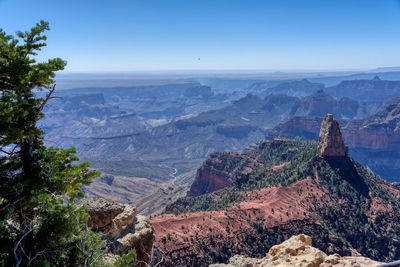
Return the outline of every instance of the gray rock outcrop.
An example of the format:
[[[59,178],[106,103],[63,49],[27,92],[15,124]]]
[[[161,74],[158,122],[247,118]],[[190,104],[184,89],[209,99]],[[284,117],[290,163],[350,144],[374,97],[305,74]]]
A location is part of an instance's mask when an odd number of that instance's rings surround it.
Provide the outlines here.
[[[137,260],[147,262],[149,261],[149,256],[153,247],[154,239],[153,229],[147,217],[139,215],[137,215],[136,208],[134,205],[123,204],[95,197],[87,200],[87,211],[90,216],[88,223],[92,230],[102,232],[104,237],[107,241],[107,245],[111,253],[118,255],[124,254],[129,250],[133,248],[136,250],[137,256]]]

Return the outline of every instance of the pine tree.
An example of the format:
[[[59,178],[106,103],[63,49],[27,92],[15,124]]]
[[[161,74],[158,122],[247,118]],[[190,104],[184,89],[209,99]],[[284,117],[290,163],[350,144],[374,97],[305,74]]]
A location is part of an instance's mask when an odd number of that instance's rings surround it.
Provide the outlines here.
[[[29,31],[16,33],[16,37],[7,34],[0,28],[0,186],[0,266],[20,265],[67,266],[89,265],[94,259],[86,259],[80,248],[82,232],[86,230],[87,216],[84,205],[80,205],[78,200],[84,196],[81,190],[83,184],[89,184],[99,173],[89,169],[89,162],[76,164],[75,148],[65,149],[46,147],[44,143],[44,133],[36,124],[44,116],[43,111],[46,104],[53,96],[55,89],[55,72],[64,69],[66,62],[59,58],[52,59],[41,63],[36,62],[35,56],[46,44],[45,31],[49,30],[49,23],[41,21]],[[96,248],[102,247],[97,235]],[[83,242],[93,242],[93,240],[83,240]],[[37,97],[41,93],[44,97]]]

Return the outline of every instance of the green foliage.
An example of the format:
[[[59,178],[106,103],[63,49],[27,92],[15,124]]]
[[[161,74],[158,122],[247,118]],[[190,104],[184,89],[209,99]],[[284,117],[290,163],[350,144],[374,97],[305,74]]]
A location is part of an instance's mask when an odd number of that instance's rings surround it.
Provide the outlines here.
[[[88,216],[85,212],[82,212],[79,219],[80,223],[79,227],[80,231],[79,233],[77,247],[76,246],[77,253],[75,256],[77,261],[82,266],[100,266],[101,263],[106,250],[107,250],[106,244],[104,240],[102,240],[102,233],[98,232],[96,233],[90,230],[87,224]],[[83,207],[84,211],[86,207]]]
[[[274,141],[270,146],[263,147],[261,151],[261,157],[263,157],[266,163],[265,165],[259,168],[247,176],[245,182],[235,184],[243,191],[250,191],[272,186],[288,186],[307,177],[312,175],[312,161],[316,154],[316,143],[311,141],[282,140],[278,143]],[[277,172],[273,172],[269,171],[270,167],[282,164],[284,163],[287,165]]]
[[[399,257],[400,253],[398,246],[394,244],[400,235],[400,230],[399,226],[400,222],[400,203],[397,198],[392,196],[391,192],[388,190],[391,186],[350,157],[338,159],[315,159],[314,164],[318,172],[323,185],[327,187],[333,200],[330,205],[319,203],[315,203],[314,210],[318,220],[324,223],[325,228],[329,230],[348,242],[359,252],[363,255],[382,261]],[[372,198],[379,198],[383,200],[385,205],[390,205],[393,210],[392,212],[384,210],[375,215],[374,219],[366,215],[371,212],[373,202]]]
[[[128,253],[121,255],[121,257],[115,262],[114,266],[117,267],[130,267],[135,266],[136,260],[136,253],[134,249],[132,249],[128,251]]]
[[[18,39],[6,33],[0,29],[0,87],[1,91],[0,114],[1,136],[0,145],[5,146],[23,142],[28,137],[39,140],[42,133],[36,126],[36,121],[44,115],[41,112],[43,108],[44,99],[37,98],[33,97],[33,90],[51,90],[54,82],[55,72],[64,69],[66,62],[59,58],[51,59],[44,63],[36,63],[36,60],[31,56],[36,56],[38,51],[47,44],[43,41],[47,39],[43,32],[50,29],[47,22],[42,21],[29,31],[25,32],[17,32]],[[23,44],[19,44],[22,40]]]
[[[88,233],[87,240],[94,244],[91,248],[82,246],[89,254],[95,255],[101,246],[99,237],[86,229],[87,216],[84,205],[78,206],[78,199],[84,196],[81,192],[82,184],[89,184],[99,173],[89,169],[89,162],[76,164],[75,149],[47,148],[43,142],[43,132],[36,123],[45,115],[41,112],[55,90],[54,79],[55,71],[62,70],[66,63],[58,58],[42,63],[37,63],[34,57],[45,45],[46,37],[43,33],[50,28],[47,22],[42,21],[29,31],[17,33],[17,37],[10,36],[0,29],[0,177],[1,181],[0,188],[0,265],[36,265],[47,266],[69,265],[76,266],[82,264],[87,267],[80,259],[84,258],[83,252],[80,248],[82,232]],[[35,91],[48,91],[45,98],[35,97]]]

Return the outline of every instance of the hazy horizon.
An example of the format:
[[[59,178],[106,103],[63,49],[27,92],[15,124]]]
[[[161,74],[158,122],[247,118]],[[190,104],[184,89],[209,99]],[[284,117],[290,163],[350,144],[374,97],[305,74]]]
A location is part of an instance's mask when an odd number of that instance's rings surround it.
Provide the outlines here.
[[[292,0],[282,1],[240,1],[236,0],[204,1],[183,1],[179,0],[163,1],[158,0],[142,1],[58,1],[0,0],[0,26],[7,34],[13,34],[18,30],[27,30],[42,19],[50,22],[51,30],[48,34],[48,45],[41,54],[40,60],[59,56],[69,62],[65,72],[98,72],[197,71],[282,71],[286,72],[335,71],[352,71],[367,70],[387,66],[400,66],[400,55],[397,51],[400,43],[400,3],[394,0],[378,1],[374,0],[358,1],[319,1],[315,0],[297,1]]]

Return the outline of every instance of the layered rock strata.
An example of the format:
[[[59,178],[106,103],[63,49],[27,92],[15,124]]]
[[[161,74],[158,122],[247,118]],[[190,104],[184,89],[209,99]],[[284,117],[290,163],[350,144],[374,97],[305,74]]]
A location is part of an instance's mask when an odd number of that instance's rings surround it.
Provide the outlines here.
[[[252,158],[250,155],[240,152],[217,152],[209,155],[207,159],[197,171],[196,177],[187,194],[189,196],[198,196],[207,193],[213,192],[224,188],[232,184],[234,180],[249,173],[255,168],[261,164],[256,158]],[[241,166],[238,168],[231,168],[232,162],[240,162]]]
[[[134,205],[123,204],[95,197],[87,201],[87,211],[90,216],[88,223],[92,230],[102,232],[108,247],[113,254],[121,255],[132,249],[136,250],[138,261],[148,262],[153,246],[154,238],[153,229],[147,217],[139,215],[137,215],[136,208]]]

